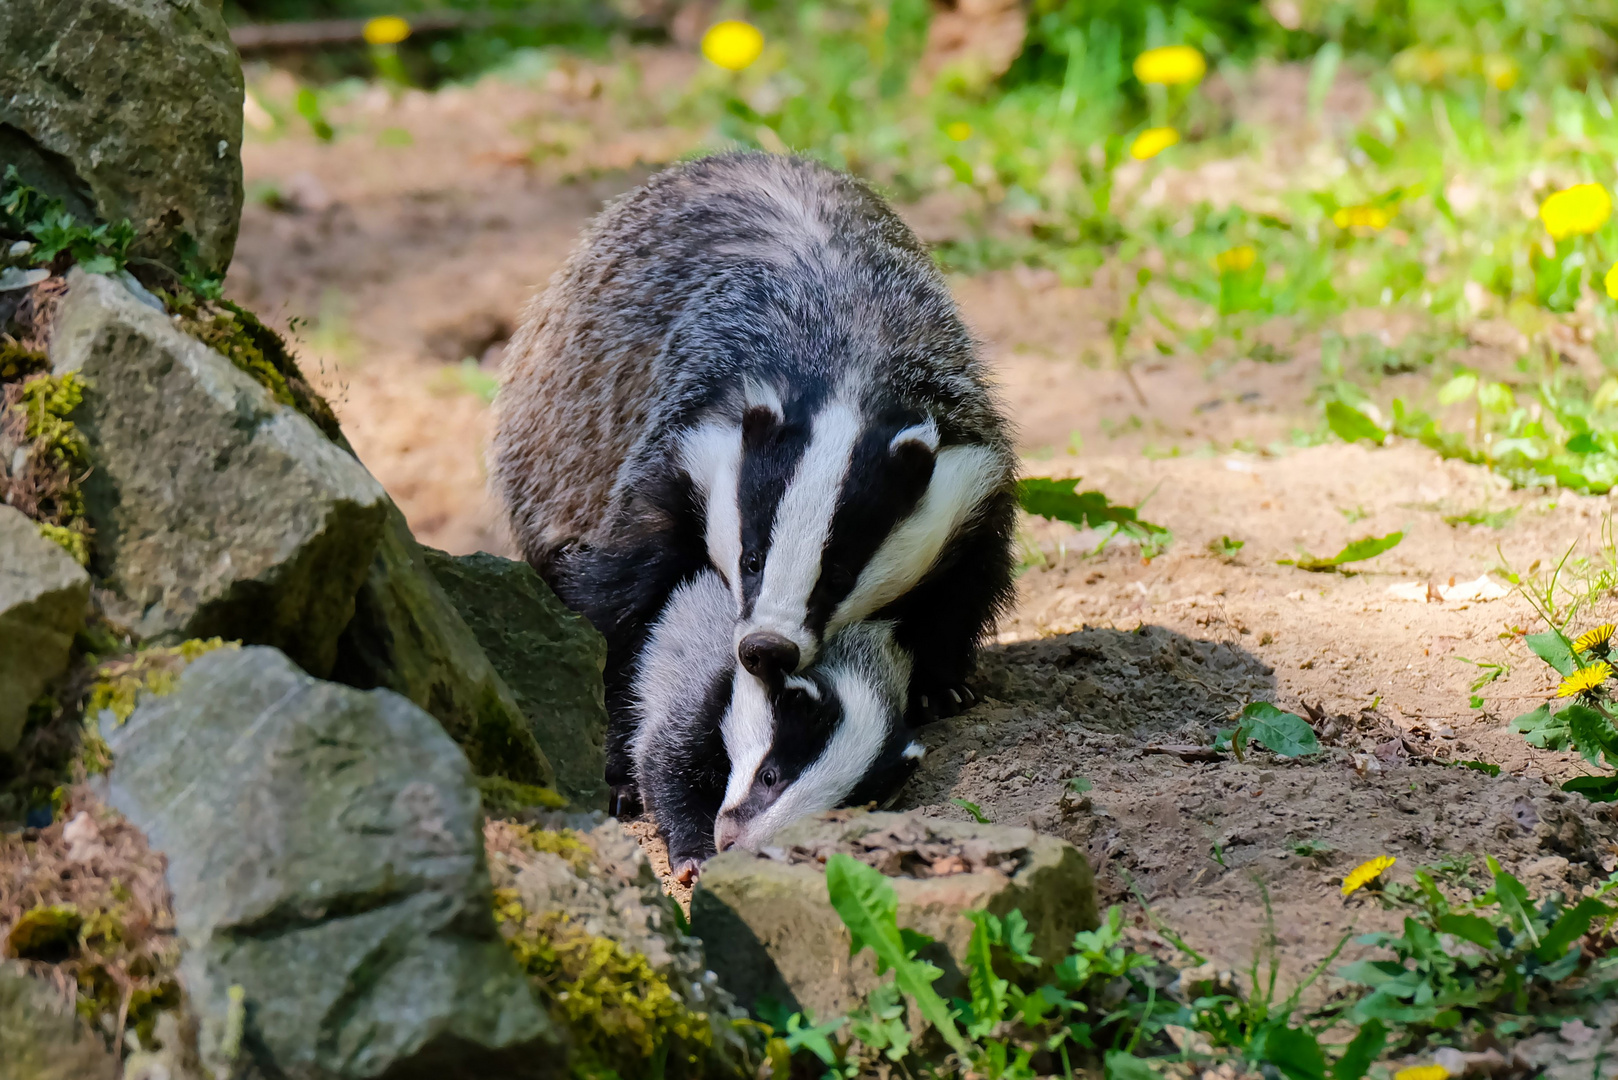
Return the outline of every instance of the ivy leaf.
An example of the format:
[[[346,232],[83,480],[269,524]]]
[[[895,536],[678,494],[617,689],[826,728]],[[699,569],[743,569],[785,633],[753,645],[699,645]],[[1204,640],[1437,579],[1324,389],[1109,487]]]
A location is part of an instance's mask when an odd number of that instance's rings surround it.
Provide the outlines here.
[[[1340,401],[1333,400],[1326,404],[1325,415],[1329,427],[1340,438],[1349,444],[1364,438],[1380,446],[1386,440],[1387,432],[1362,412]]]

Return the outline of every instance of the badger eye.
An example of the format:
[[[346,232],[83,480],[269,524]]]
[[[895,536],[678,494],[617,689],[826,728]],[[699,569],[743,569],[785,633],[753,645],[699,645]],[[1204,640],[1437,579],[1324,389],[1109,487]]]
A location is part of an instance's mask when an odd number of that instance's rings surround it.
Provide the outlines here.
[[[778,773],[772,768],[766,768],[760,775],[759,780],[764,786],[773,788],[776,784],[778,780]]]
[[[761,572],[763,564],[763,557],[758,551],[749,551],[744,554],[741,560],[741,569],[748,574],[757,574]]]

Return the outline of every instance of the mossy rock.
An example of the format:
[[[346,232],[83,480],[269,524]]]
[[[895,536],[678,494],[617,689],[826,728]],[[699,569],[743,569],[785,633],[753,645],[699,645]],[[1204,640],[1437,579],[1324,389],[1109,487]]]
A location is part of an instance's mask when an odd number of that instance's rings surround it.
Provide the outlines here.
[[[485,652],[529,722],[534,736],[555,770],[557,787],[580,809],[606,809],[608,792],[604,777],[607,718],[602,677],[606,655],[605,640],[584,617],[568,610],[529,565],[484,552],[458,557],[424,547],[425,562]]]
[[[0,752],[9,752],[17,746],[30,706],[67,668],[74,636],[84,625],[90,597],[90,579],[83,569],[56,544],[40,535],[37,525],[15,509],[0,504]]]

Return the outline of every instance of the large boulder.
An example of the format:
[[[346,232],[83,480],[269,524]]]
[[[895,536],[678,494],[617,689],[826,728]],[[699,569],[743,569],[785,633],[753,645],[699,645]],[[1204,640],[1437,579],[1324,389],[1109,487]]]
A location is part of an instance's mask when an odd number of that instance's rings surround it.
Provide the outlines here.
[[[87,1029],[76,1014],[73,999],[46,981],[30,974],[20,962],[0,963],[0,1076],[7,1080],[117,1080],[120,1064],[99,1036]]]
[[[94,531],[92,570],[103,588],[96,597],[107,617],[145,643],[218,636],[279,647],[312,674],[326,675],[381,536],[388,504],[381,487],[355,458],[327,438],[306,416],[275,401],[270,391],[220,354],[189,337],[111,278],[72,271],[50,350],[55,373],[77,372],[86,383],[82,404],[70,416],[87,439],[94,468],[82,484],[87,519]]]
[[[1098,925],[1092,875],[1083,854],[1066,842],[1028,829],[930,819],[914,814],[837,811],[787,827],[759,854],[736,850],[712,858],[704,867],[690,907],[693,933],[713,945],[708,958],[723,985],[749,1008],[765,997],[820,1018],[846,1014],[881,982],[869,949],[849,959],[849,937],[828,896],[823,864],[832,853],[845,852],[889,875],[898,897],[898,925],[929,935],[938,943],[923,955],[945,971],[937,986],[943,995],[965,997],[966,954],[973,927],[965,912],[982,909],[1001,915],[1019,909],[1034,935],[1033,953],[1049,961],[1066,956],[1075,933]]]
[[[310,678],[271,648],[211,652],[189,666],[169,695],[145,697],[125,724],[104,713],[101,730],[114,756],[106,797],[165,854],[188,1002],[200,1021],[200,1052],[216,1075],[232,1075],[233,1059],[254,1060],[259,1074],[309,1080],[345,1078],[538,1078],[566,1071],[559,1037],[497,933],[481,835],[478,797],[466,759],[430,715],[388,690],[364,692]]]
[[[606,656],[605,640],[586,619],[568,609],[529,565],[486,553],[455,557],[431,548],[424,550],[427,564],[516,700],[555,771],[557,789],[581,809],[606,809],[605,744],[607,720],[602,677]]]
[[[37,525],[14,508],[0,505],[0,753],[16,748],[30,706],[67,667],[73,636],[83,627],[89,599],[89,576],[59,545],[41,536]]]
[[[131,221],[138,232],[133,252],[178,266],[184,253],[182,235],[193,239],[201,269],[221,274],[229,262],[236,238],[244,190],[240,157],[244,96],[242,75],[217,0],[8,0],[0,6],[0,172],[14,164],[25,183],[60,199],[79,220]]]
[[[422,547],[414,540],[403,514],[389,501],[383,534],[356,598],[354,616],[342,636],[333,678],[355,687],[391,689],[433,714],[464,750],[478,774],[503,776],[528,784],[551,786],[557,777],[523,713],[475,637],[430,570]]]

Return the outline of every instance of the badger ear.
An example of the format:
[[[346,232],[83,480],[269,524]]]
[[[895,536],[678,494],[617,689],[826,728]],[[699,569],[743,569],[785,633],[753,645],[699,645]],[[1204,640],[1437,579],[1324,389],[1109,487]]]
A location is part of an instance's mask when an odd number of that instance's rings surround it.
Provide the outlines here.
[[[758,448],[781,421],[781,416],[766,405],[754,405],[746,408],[742,418],[742,433],[744,446],[750,449]]]
[[[889,450],[891,458],[908,472],[913,473],[923,483],[930,479],[939,443],[939,434],[936,422],[931,417],[920,423],[900,430],[890,441]]]

